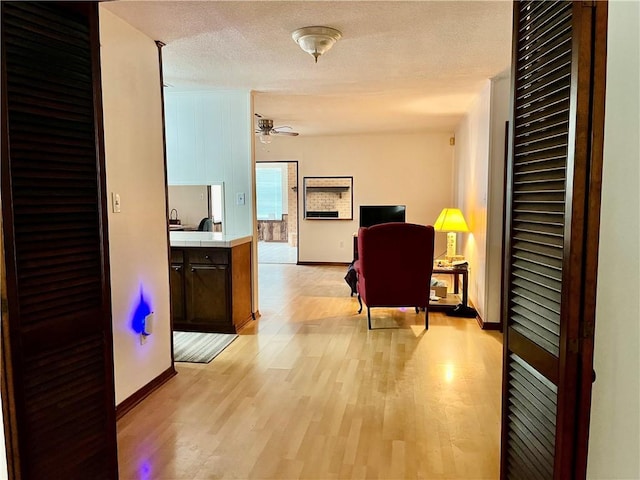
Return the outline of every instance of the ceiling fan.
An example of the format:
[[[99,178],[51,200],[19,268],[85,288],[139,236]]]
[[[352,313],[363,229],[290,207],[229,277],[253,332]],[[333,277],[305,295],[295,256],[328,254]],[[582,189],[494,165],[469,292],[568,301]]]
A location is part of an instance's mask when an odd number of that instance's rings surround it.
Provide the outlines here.
[[[259,136],[260,142],[266,144],[271,143],[271,137],[275,135],[292,136],[298,136],[299,133],[291,131],[286,131],[293,128],[289,126],[285,126],[273,127],[273,120],[269,119],[261,118],[261,115],[255,114],[258,118],[258,125],[256,131]]]

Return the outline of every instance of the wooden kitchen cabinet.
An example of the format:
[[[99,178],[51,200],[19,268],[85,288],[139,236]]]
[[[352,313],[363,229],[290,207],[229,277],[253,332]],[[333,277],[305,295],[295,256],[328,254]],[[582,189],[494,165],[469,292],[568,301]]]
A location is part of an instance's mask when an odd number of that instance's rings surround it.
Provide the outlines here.
[[[229,248],[215,247],[172,247],[171,283],[173,330],[224,333],[235,333],[252,318],[251,297],[251,243],[245,243]]]
[[[184,256],[182,250],[172,249],[171,254],[170,279],[171,311],[174,326],[177,322],[179,324],[184,322],[185,318],[184,311],[185,313],[184,272]]]

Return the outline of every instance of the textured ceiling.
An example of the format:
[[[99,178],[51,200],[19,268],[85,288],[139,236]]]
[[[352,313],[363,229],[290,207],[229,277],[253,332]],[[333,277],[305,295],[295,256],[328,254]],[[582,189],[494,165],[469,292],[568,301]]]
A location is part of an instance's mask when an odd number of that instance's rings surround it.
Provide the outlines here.
[[[106,2],[103,6],[152,38],[167,43],[163,50],[165,82],[175,90],[247,89],[256,91],[255,110],[278,125],[288,125],[305,135],[393,131],[400,132],[427,130],[452,131],[486,81],[507,69],[510,63],[512,2],[404,1],[264,1],[128,1]],[[343,35],[341,40],[315,64],[312,57],[300,49],[291,38],[291,31],[308,25],[325,25],[339,29]]]

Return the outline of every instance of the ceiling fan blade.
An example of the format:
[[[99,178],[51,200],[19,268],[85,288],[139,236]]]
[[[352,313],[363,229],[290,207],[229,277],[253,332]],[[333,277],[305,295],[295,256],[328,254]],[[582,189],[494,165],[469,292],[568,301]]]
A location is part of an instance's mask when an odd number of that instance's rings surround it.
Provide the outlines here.
[[[292,128],[291,126],[283,125],[285,126],[281,126],[273,127],[273,130],[286,129],[292,130]]]
[[[282,132],[274,130],[273,130],[272,129],[271,134],[275,135],[292,136],[297,136],[300,134],[296,132]]]

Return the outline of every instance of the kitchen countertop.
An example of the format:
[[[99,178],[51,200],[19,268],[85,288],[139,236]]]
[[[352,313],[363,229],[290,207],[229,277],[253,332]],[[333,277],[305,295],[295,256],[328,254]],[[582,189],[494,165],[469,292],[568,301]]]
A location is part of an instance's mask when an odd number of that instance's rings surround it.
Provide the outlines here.
[[[216,247],[229,248],[252,241],[252,236],[226,235],[220,232],[183,231],[173,231],[169,233],[170,237],[170,247]]]

